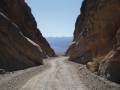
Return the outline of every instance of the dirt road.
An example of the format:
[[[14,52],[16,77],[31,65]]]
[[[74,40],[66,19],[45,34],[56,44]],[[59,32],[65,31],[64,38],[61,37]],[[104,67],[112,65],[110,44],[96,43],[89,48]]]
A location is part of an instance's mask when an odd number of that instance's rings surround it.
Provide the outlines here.
[[[10,74],[3,75],[0,75],[0,90],[120,90],[120,85],[113,83],[92,73],[88,70],[84,67],[86,66],[80,65],[80,64],[68,61],[68,57],[58,57],[54,58],[50,58],[46,60],[44,60],[45,64],[46,65],[35,67],[29,68],[25,70],[22,70],[14,72]]]
[[[82,82],[80,80],[77,72],[78,72],[76,68],[71,66],[66,63],[65,63],[67,59],[68,58],[63,57],[59,57],[61,58],[58,58],[51,60],[50,65],[51,63],[51,67],[47,70],[41,73],[40,73],[36,76],[30,79],[20,90],[87,90],[87,87],[86,89],[83,83],[82,85]]]

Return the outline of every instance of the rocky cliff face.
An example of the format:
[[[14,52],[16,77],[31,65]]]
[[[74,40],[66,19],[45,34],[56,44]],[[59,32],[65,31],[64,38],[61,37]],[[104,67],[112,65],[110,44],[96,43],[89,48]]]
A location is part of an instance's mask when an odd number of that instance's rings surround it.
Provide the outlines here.
[[[116,34],[117,43],[115,48],[110,51],[101,62],[101,63],[99,67],[98,74],[101,76],[105,77],[110,80],[115,82],[120,83],[120,29],[119,29]]]
[[[32,66],[43,64],[42,60],[44,57],[51,56],[55,56],[55,54],[54,52],[46,40],[42,35],[38,29],[37,30],[37,25],[35,20],[32,14],[30,9],[24,0],[1,0],[0,3],[0,68],[2,68],[8,70],[13,70],[22,69],[27,67]]]
[[[104,70],[104,73],[100,73],[101,74],[106,76],[106,77],[110,76],[108,77],[111,79],[120,80],[120,74],[118,74],[120,71],[120,57],[119,48],[119,43],[120,35],[119,37],[120,19],[120,0],[84,0],[81,9],[81,13],[78,17],[75,25],[74,38],[74,44],[71,45],[67,52],[67,53],[70,57],[70,60],[72,60],[85,64],[93,60],[91,59],[101,57],[105,58],[104,60],[100,60],[100,66],[104,67],[105,65],[105,68],[100,68],[99,71],[102,72],[100,71]],[[108,73],[106,75],[105,72],[108,72],[109,72],[109,76]],[[103,61],[105,62],[102,62]]]
[[[21,30],[24,35],[25,36],[29,38],[39,45],[42,49],[45,55],[51,56],[55,56],[55,53],[54,52],[46,40],[42,35],[40,31],[37,29],[37,25],[35,20],[31,12],[31,10],[25,2],[24,0],[11,0],[13,1],[7,0],[1,0],[0,7],[0,11],[6,15],[7,17],[11,19],[11,21],[18,25],[18,26]]]

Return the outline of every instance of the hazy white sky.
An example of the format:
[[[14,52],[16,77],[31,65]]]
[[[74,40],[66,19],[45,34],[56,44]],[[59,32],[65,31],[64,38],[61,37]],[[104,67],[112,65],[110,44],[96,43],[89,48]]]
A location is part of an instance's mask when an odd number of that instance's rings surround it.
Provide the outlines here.
[[[74,35],[73,34],[74,28],[75,24],[74,26],[77,16],[79,15],[80,11],[81,4],[83,0],[26,0],[26,1],[31,8],[32,8],[32,12],[35,17],[36,21],[37,21],[38,27],[42,33],[45,37],[60,37],[64,36],[65,37]]]

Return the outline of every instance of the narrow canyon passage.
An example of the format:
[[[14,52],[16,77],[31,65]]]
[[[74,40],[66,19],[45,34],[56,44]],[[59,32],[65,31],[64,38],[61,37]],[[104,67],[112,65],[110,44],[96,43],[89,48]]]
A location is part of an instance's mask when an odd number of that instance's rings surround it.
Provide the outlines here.
[[[66,63],[67,57],[59,57],[61,58],[56,58],[50,61],[51,66],[52,67],[47,70],[41,73],[40,73],[34,77],[29,80],[20,90],[87,90],[89,89],[85,88],[84,84],[80,81],[79,76],[77,72],[78,72],[76,67],[73,66]]]

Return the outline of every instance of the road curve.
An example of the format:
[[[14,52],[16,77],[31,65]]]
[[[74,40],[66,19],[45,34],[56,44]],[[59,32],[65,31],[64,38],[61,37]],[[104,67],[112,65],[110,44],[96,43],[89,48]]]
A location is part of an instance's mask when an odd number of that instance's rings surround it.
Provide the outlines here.
[[[66,57],[58,57],[60,58],[55,58],[51,60],[50,61],[49,63],[51,66],[49,69],[44,71],[33,77],[29,80],[28,81],[20,90],[88,90],[80,80],[79,77],[78,72],[77,74],[78,70],[77,72],[78,69],[75,67],[66,63],[66,62],[68,58]]]

